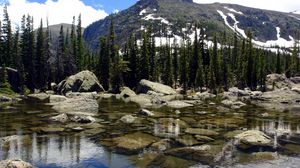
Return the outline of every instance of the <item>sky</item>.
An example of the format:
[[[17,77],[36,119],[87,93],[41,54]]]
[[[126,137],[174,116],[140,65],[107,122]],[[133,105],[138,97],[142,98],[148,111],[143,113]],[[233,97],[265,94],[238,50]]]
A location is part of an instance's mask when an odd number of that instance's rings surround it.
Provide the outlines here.
[[[50,25],[62,23],[71,23],[73,16],[78,16],[81,12],[82,18],[82,26],[86,27],[90,24],[96,21],[104,18],[108,15],[112,13],[120,11],[129,7],[135,4],[139,0],[0,0],[0,4],[9,3],[8,11],[13,24],[18,25],[20,24],[21,17],[25,14],[31,14],[34,18],[35,27],[38,27],[41,18],[45,21],[48,16]],[[251,7],[289,12],[297,10],[300,11],[300,0],[194,0],[194,2],[201,3],[212,3],[217,2],[238,4]],[[0,9],[0,19],[2,19],[2,15],[3,10]]]

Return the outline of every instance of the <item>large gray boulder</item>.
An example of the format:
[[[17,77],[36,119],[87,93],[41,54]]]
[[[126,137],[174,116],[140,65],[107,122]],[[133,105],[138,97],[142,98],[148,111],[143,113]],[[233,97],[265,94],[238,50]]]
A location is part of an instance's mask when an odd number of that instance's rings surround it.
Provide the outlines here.
[[[80,72],[67,78],[58,84],[57,88],[57,92],[60,93],[64,94],[71,91],[72,92],[92,92],[96,91],[97,92],[104,91],[104,89],[93,72],[87,71],[83,71],[81,72]]]
[[[3,168],[33,168],[33,166],[29,163],[23,161],[19,159],[15,159],[11,160],[8,160],[0,161],[0,167]]]
[[[9,84],[11,85],[11,89],[15,92],[19,92],[21,91],[20,88],[20,78],[19,74],[17,70],[12,68],[6,67],[6,70]],[[3,67],[0,67],[0,71],[2,68]]]
[[[239,134],[234,137],[235,141],[234,144],[240,148],[243,149],[248,149],[252,147],[272,147],[273,143],[273,140],[268,136],[262,132],[260,131],[254,130],[250,130]]]
[[[157,93],[161,93],[165,95],[172,95],[176,94],[176,91],[172,88],[169,86],[154,82],[153,82],[146,80],[142,79],[144,80],[141,80],[139,84],[138,91],[140,93],[145,93],[145,94],[149,92],[147,91],[153,91]]]
[[[123,87],[121,90],[120,97],[125,99],[126,98],[136,96],[136,93],[129,88],[127,87]]]
[[[11,98],[4,96],[0,95],[0,103],[11,102],[12,102],[12,98]]]
[[[269,74],[268,76],[267,74],[266,81],[266,85],[268,90],[272,90],[281,89],[287,87],[287,88],[291,88],[291,87],[293,83],[290,79],[289,79],[283,74]]]

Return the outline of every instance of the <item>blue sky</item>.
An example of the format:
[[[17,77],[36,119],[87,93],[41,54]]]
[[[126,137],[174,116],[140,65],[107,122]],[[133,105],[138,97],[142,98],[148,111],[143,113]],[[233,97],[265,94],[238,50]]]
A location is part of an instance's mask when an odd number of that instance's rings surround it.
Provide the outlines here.
[[[139,0],[0,0],[0,8],[4,3],[8,3],[8,10],[10,17],[12,21],[16,26],[20,24],[21,19],[23,15],[29,14],[34,17],[35,28],[37,28],[40,21],[42,18],[44,21],[48,18],[50,25],[58,24],[63,23],[72,23],[73,16],[78,16],[80,13],[82,17],[82,26],[85,27],[94,22],[104,18],[110,14],[114,12],[123,10],[135,4]],[[3,10],[0,10],[0,21],[3,14]]]
[[[137,2],[137,0],[82,0],[85,4],[94,7],[96,9],[102,9],[108,13],[111,13],[115,11],[115,10],[119,10],[120,11],[127,8],[131,6]],[[27,0],[30,2],[36,2],[43,3],[47,1],[45,0]]]
[[[9,3],[8,10],[10,17],[12,21],[16,26],[20,24],[21,19],[23,15],[29,14],[34,17],[35,28],[37,28],[40,21],[42,18],[45,22],[47,17],[51,25],[63,23],[72,23],[73,16],[78,16],[80,13],[82,16],[82,26],[86,27],[92,23],[99,20],[104,18],[110,14],[116,11],[120,11],[126,9],[134,4],[139,0],[0,0],[0,6],[5,2]],[[238,4],[251,7],[267,9],[289,12],[297,10],[300,10],[300,0],[288,0],[284,1],[276,0],[276,4],[273,0],[194,0],[194,2],[199,3],[212,3],[216,2],[227,3],[231,3]],[[0,10],[0,21],[3,14],[3,10]]]

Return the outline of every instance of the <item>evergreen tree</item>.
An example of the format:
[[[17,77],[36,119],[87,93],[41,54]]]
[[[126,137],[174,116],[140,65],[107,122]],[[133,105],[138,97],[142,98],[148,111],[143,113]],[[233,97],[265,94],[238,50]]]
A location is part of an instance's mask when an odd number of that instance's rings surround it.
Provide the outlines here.
[[[226,43],[226,32],[224,32],[223,37],[223,42],[221,51],[222,53],[222,64],[221,69],[222,67],[222,81],[223,87],[225,91],[228,91],[229,85],[229,80],[228,82],[229,74],[228,59],[229,59],[228,57],[230,54],[231,53],[227,51],[229,50]]]
[[[26,81],[25,80],[26,85],[31,92],[33,92],[36,87],[36,83],[35,78],[36,80],[35,73],[35,58],[34,53],[35,47],[34,42],[35,36],[34,38],[33,19],[29,14],[26,18],[25,15],[22,18],[21,29],[22,33],[21,38],[21,52],[24,68],[25,73],[25,77]]]
[[[266,89],[265,85],[267,84],[265,84],[266,80],[266,69],[265,56],[261,54],[263,53],[259,52],[258,55],[259,60],[258,73],[258,79],[259,87],[261,91],[265,91]]]
[[[211,62],[210,67],[210,71],[214,71],[212,72],[210,72],[210,83],[211,85],[213,81],[214,86],[219,86],[220,84],[220,75],[219,77],[220,73],[219,65],[218,47],[217,39],[216,35],[214,35],[213,44],[214,44],[213,47]],[[213,74],[213,78],[212,76]]]
[[[25,89],[25,77],[24,66],[22,60],[20,49],[19,33],[19,29],[17,26],[14,36],[13,41],[13,56],[15,59],[15,64],[19,74],[19,89],[20,93],[24,93]]]
[[[277,51],[276,62],[276,72],[277,74],[281,74],[281,65],[280,54],[279,47]]]
[[[98,68],[99,68],[98,72],[98,76],[102,85],[103,85],[104,89],[107,90],[109,89],[110,70],[110,59],[108,53],[107,55],[108,51],[107,48],[106,39],[105,37],[101,37],[100,40],[100,52],[98,64]]]
[[[44,41],[45,43],[44,37],[43,26],[43,22],[41,19],[40,25],[37,31],[36,49],[35,54],[36,52],[36,76],[37,78],[36,83],[37,81],[36,85],[38,89],[45,90],[47,80],[46,79],[46,60],[44,46],[45,48]]]
[[[64,71],[64,66],[65,50],[65,37],[63,29],[63,25],[61,25],[58,41],[58,46],[56,58],[56,82],[60,82],[61,81],[65,78]]]
[[[246,83],[246,70],[245,66],[246,62],[245,56],[246,58],[246,43],[245,39],[243,39],[241,48],[241,52],[239,53],[241,53],[238,59],[238,68],[237,68],[239,73],[237,73],[237,85],[239,89],[243,89],[245,87]]]
[[[77,67],[80,61],[79,60],[77,53],[77,40],[76,35],[75,20],[75,16],[73,16],[73,20],[71,30],[70,38],[71,42],[70,47],[70,51],[69,51],[71,59],[72,59],[72,70],[74,74],[77,70]]]
[[[45,65],[46,65],[45,71],[46,69],[45,75],[46,73],[46,80],[48,89],[52,89],[51,86],[52,81],[53,83],[52,69],[50,61],[49,61],[53,54],[51,50],[51,40],[49,24],[48,19],[47,20],[47,26],[45,34],[45,38],[44,41],[45,39],[44,48],[46,61]]]
[[[0,19],[0,65],[3,65],[4,64],[4,60],[3,47],[2,32],[2,23]]]
[[[164,75],[165,73],[164,78],[164,83],[167,85],[172,86],[173,84],[172,66],[172,57],[170,47],[168,43],[165,47],[166,59],[165,68]]]
[[[253,75],[254,70],[253,63],[254,65],[253,60],[253,52],[252,39],[252,35],[251,31],[248,31],[247,34],[248,39],[247,37],[246,53],[247,65],[246,72],[247,76],[246,81],[247,79],[247,86],[250,87],[251,90],[254,90],[255,89],[253,83],[253,77],[254,73]]]
[[[177,39],[174,39],[173,48],[173,69],[172,67],[173,71],[173,76],[174,80],[175,88],[177,87],[179,73],[178,62],[178,46],[176,40]]]
[[[12,66],[13,60],[12,56],[13,52],[12,50],[13,44],[13,38],[11,25],[11,21],[9,17],[7,9],[7,5],[5,5],[4,8],[3,14],[2,31],[1,36],[3,43],[2,48],[3,60],[6,66]],[[14,65],[13,65],[14,68],[16,66]]]
[[[150,52],[150,80],[155,81],[157,81],[157,66],[156,51],[156,47],[154,35],[151,37]]]
[[[78,70],[80,71],[84,70],[85,67],[84,62],[85,58],[83,57],[85,56],[84,51],[84,46],[83,44],[84,42],[82,34],[82,28],[81,13],[78,18],[78,22],[76,32],[77,30],[77,36],[76,57],[77,60],[76,61]],[[74,48],[74,45],[73,46]]]
[[[187,56],[186,47],[184,43],[184,39],[181,45],[180,54],[180,84],[181,84],[183,89],[183,93],[185,94],[187,90],[187,73],[188,69],[187,64]]]
[[[197,27],[195,24],[195,34],[193,48],[193,56],[191,58],[189,66],[190,70],[189,68],[189,86],[191,87],[195,87],[196,79],[197,69],[198,71],[199,65],[199,57],[200,59],[199,52],[199,47],[198,38]]]
[[[138,73],[137,65],[138,57],[138,48],[136,40],[135,35],[131,35],[130,39],[129,40],[129,64],[128,66],[130,70],[129,72],[129,76],[128,80],[127,85],[128,86],[132,88],[135,88],[137,85],[138,81],[137,77]]]
[[[238,37],[236,32],[235,30],[234,39],[233,45],[232,56],[232,61],[231,59],[232,63],[232,68],[235,72],[235,74],[240,72],[237,71],[238,65]]]
[[[141,53],[141,67],[140,71],[141,71],[140,78],[142,79],[146,79],[146,80],[150,79],[150,72],[149,55],[149,41],[150,43],[148,33],[145,31],[143,31],[142,34],[142,38],[143,42],[142,40]]]

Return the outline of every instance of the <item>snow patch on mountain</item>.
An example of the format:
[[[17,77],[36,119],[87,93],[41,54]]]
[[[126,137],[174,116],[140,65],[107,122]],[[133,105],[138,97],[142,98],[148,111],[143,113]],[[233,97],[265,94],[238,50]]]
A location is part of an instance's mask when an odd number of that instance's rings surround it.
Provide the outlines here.
[[[264,42],[253,40],[253,44],[254,43],[259,46],[264,47],[278,46],[281,47],[292,47],[294,44],[294,40],[291,35],[290,37],[289,35],[290,40],[287,40],[281,37],[280,36],[280,31],[281,33],[280,27],[276,27],[277,35],[277,40],[271,40]],[[238,23],[239,23],[236,18],[234,14],[232,13],[228,13],[226,16],[222,11],[218,10],[216,11],[220,14],[224,21],[227,26],[231,29],[239,34],[244,38],[247,38],[247,36],[244,30],[238,27]],[[228,16],[232,18],[235,21],[234,26],[232,26],[228,23],[227,18]]]
[[[230,8],[226,6],[224,8],[228,10],[237,14],[244,15],[243,13],[232,8]]]
[[[261,46],[268,47],[272,46],[287,47],[291,47],[293,46],[295,41],[294,40],[292,36],[289,36],[290,40],[289,41],[281,37],[280,36],[281,31],[280,27],[276,27],[277,33],[277,40],[271,40],[264,42],[257,41],[253,40],[254,43]]]
[[[167,25],[172,25],[169,21],[164,18],[160,17],[154,17],[155,14],[150,14],[141,19],[148,21],[151,20],[160,20],[162,24],[163,23]]]
[[[300,10],[297,10],[290,13],[296,14],[299,14],[300,16]]]
[[[234,25],[233,29],[234,27],[234,31],[236,31],[240,34],[245,38],[248,36],[246,35],[244,30],[239,28],[238,25],[239,22],[237,20],[234,14],[230,13],[227,14],[235,21]]]
[[[146,9],[142,9],[144,10],[140,11],[139,15],[142,16],[146,13],[147,13],[147,10]]]

